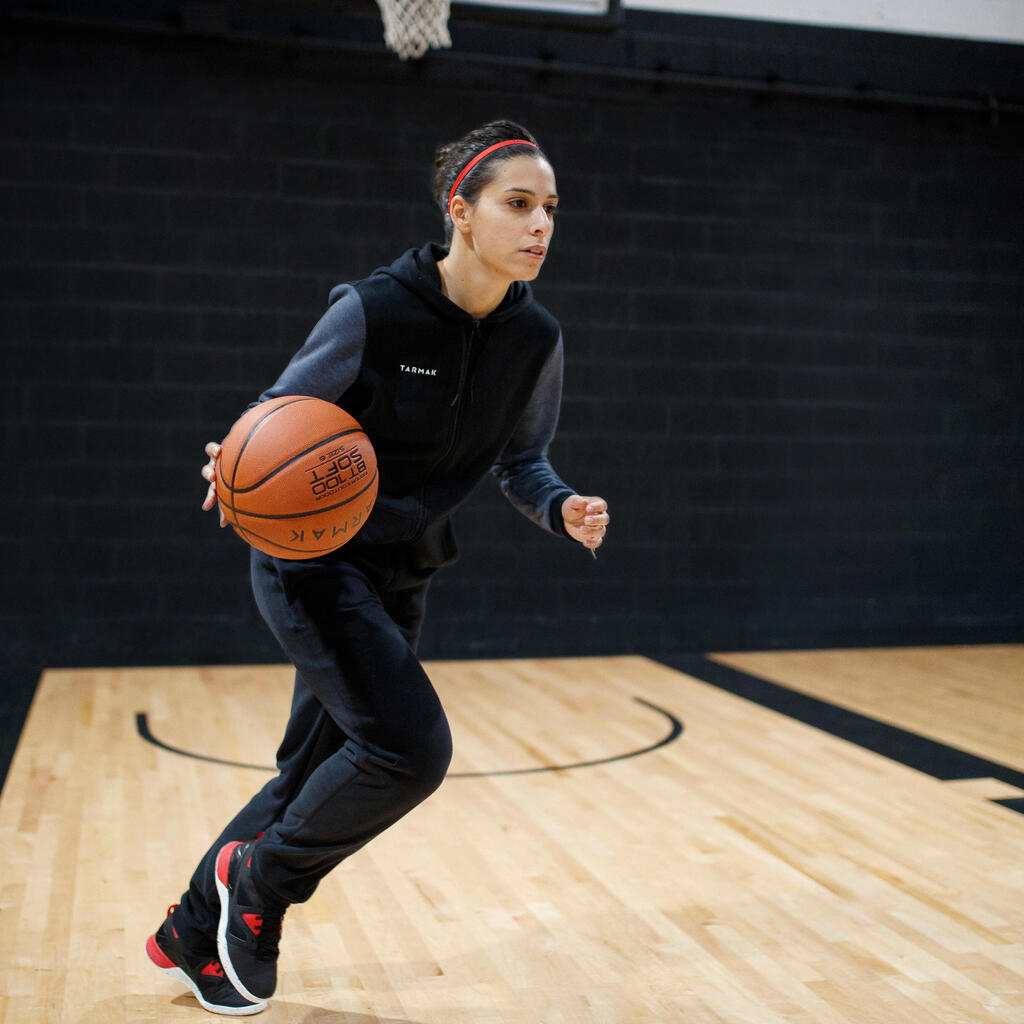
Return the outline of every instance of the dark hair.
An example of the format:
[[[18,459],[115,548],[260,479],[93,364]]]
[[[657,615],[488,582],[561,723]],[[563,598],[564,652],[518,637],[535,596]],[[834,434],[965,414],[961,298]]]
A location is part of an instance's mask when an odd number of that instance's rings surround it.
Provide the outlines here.
[[[476,165],[460,183],[456,193],[472,204],[476,201],[482,189],[494,179],[498,163],[524,154],[546,159],[534,136],[523,126],[509,120],[496,120],[474,129],[458,140],[438,147],[435,156],[433,184],[433,195],[444,216],[446,240],[451,241],[453,226],[448,214],[449,194],[453,184],[460,173],[473,158],[491,146],[508,140],[521,139],[534,145],[510,145],[496,151]]]

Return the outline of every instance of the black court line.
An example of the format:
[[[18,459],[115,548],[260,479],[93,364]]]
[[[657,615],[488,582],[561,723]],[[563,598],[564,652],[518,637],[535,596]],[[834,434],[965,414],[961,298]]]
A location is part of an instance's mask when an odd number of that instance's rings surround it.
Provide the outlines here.
[[[646,747],[603,758],[558,765],[476,772],[459,772],[449,773],[448,778],[481,778],[563,771],[608,764],[640,756],[664,747],[679,737],[684,729],[682,722],[666,710],[639,697],[633,697],[634,701],[662,715],[671,724],[668,733],[661,739]],[[145,741],[161,749],[182,756],[211,763],[275,773],[277,767],[243,763],[189,751],[167,744],[155,737],[149,726],[147,712],[137,712],[135,716],[137,733]]]
[[[145,741],[161,749],[180,756],[210,763],[234,767],[270,772],[277,771],[274,767],[240,762],[218,758],[213,756],[193,752],[167,744],[155,737],[149,728],[147,712],[137,712],[135,716],[137,733]]]
[[[990,778],[1024,789],[1024,772],[821,700],[762,678],[714,661],[700,654],[685,654],[659,658],[661,662],[698,679],[943,781]],[[1024,798],[1007,798],[992,801],[1024,814]]]

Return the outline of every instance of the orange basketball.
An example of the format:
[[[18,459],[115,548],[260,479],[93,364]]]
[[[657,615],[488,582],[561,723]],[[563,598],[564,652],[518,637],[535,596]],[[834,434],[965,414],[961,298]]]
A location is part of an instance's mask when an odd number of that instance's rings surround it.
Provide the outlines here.
[[[366,522],[377,496],[378,478],[375,452],[358,422],[341,408],[324,400],[303,396],[283,396],[257,404],[238,419],[223,442],[217,465],[216,494],[224,516],[241,538],[258,550],[285,559],[305,559],[328,553],[350,541]]]

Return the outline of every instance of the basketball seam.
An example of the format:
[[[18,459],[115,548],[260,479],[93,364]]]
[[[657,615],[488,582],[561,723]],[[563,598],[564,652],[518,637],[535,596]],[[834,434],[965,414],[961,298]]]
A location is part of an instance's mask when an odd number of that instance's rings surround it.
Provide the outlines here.
[[[232,487],[233,493],[242,494],[248,493],[262,486],[272,478],[286,469],[295,462],[303,458],[319,447],[354,433],[363,433],[361,427],[353,427],[310,443],[303,451],[299,452],[277,467],[259,480],[247,487],[243,488]],[[242,451],[240,451],[236,464],[241,461]]]
[[[252,519],[271,520],[286,520],[306,518],[341,508],[355,500],[367,492],[378,478],[378,472],[376,469],[373,475],[363,488],[348,498],[335,504],[305,512],[300,512],[277,514],[251,512],[241,509],[234,505],[230,506],[232,511],[236,514],[236,522],[239,514]]]
[[[239,535],[246,534],[264,543],[284,551],[296,552],[308,555],[327,554],[337,550],[335,546],[324,547],[320,548],[307,548],[291,547],[271,538],[265,537],[246,527],[240,526],[237,528]]]
[[[234,493],[235,489],[235,479],[246,447],[258,429],[280,410],[303,401],[314,400],[307,396],[299,396],[283,403],[269,411],[256,422],[249,431],[239,448],[232,471],[232,480],[229,486]]]
[[[238,519],[238,513],[234,503],[235,488],[234,483],[244,451],[250,440],[259,427],[280,410],[298,402],[310,400],[310,396],[297,396],[266,412],[249,431],[241,445],[235,459],[231,475],[232,479],[222,481],[231,493],[232,501],[229,507],[234,515],[233,527],[237,530],[241,529]],[[222,479],[218,467],[218,480]],[[218,456],[218,465],[221,460]]]

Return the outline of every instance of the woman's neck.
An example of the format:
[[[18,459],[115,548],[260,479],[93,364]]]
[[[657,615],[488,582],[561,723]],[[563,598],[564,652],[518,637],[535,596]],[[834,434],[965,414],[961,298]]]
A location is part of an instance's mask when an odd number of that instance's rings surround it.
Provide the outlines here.
[[[466,249],[464,245],[453,244],[449,254],[438,263],[443,293],[447,298],[476,319],[483,319],[499,306],[506,295],[511,282],[498,277],[484,267],[474,253]]]

